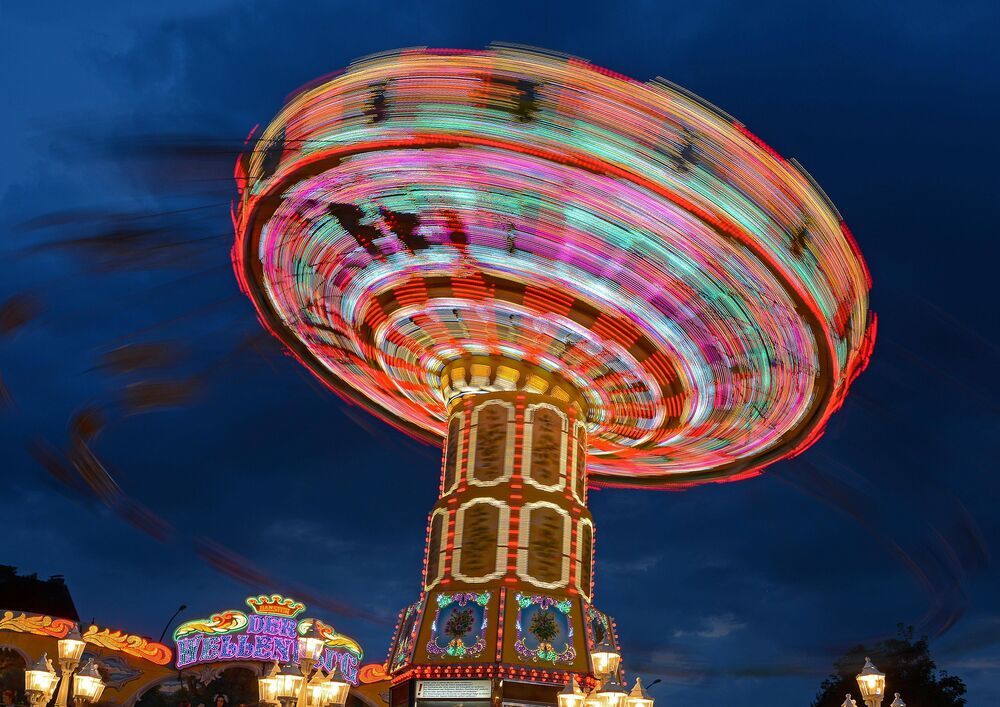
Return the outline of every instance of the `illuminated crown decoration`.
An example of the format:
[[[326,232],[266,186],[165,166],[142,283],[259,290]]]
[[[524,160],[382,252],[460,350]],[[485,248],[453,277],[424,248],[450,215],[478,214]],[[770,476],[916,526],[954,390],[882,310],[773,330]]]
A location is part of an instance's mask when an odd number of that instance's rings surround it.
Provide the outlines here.
[[[285,617],[294,617],[306,609],[305,605],[290,598],[284,597],[278,594],[266,595],[262,595],[247,598],[246,603],[252,610],[258,614],[271,615]]]

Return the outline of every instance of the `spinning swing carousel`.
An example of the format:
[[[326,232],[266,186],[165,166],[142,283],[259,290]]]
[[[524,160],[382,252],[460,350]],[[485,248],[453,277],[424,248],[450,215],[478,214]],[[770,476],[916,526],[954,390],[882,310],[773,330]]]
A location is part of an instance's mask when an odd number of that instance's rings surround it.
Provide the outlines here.
[[[560,686],[566,705],[584,700],[579,681],[601,705],[625,701],[615,623],[593,604],[594,524],[586,503],[589,489],[607,487],[674,489],[746,479],[812,445],[869,360],[876,322],[867,307],[871,281],[860,251],[835,206],[799,164],[783,157],[722,111],[667,81],[640,82],[575,58],[498,45],[481,51],[412,49],[373,56],[298,92],[237,163],[234,270],[265,326],[330,389],[414,437],[444,446],[438,501],[430,512],[421,592],[401,614],[386,664],[393,707],[429,701],[554,703]]]

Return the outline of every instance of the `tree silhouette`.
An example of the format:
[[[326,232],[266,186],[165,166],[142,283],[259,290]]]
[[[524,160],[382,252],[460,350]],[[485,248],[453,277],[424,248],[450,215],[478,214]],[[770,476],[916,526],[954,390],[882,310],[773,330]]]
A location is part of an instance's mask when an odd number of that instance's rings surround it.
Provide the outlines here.
[[[966,703],[965,697],[966,686],[960,678],[937,668],[930,655],[927,637],[914,640],[913,628],[899,623],[897,637],[868,646],[859,645],[851,649],[834,663],[834,672],[824,680],[811,707],[841,707],[846,693],[851,693],[860,705],[859,689],[855,678],[863,666],[867,655],[886,676],[886,692],[889,696],[898,691],[906,702],[915,705],[933,705],[937,707],[963,707]]]

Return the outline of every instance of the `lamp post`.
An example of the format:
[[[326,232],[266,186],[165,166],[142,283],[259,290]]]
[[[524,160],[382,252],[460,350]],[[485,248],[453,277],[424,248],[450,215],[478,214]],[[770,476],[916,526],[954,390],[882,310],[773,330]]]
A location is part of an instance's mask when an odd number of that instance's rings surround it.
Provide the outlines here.
[[[557,698],[558,703],[558,707],[583,707],[585,696],[574,676],[571,674],[570,678],[565,687],[559,694]]]
[[[277,705],[279,702],[277,695],[277,680],[276,675],[278,671],[276,662],[270,669],[265,669],[265,671],[258,680],[259,692],[259,702],[263,705]]]
[[[70,683],[76,670],[79,665],[85,645],[77,624],[74,624],[66,636],[58,641],[58,658],[61,675],[56,698],[55,707],[67,707],[67,701]]]
[[[863,670],[855,677],[859,686],[862,698],[864,700],[866,707],[880,707],[884,696],[885,682],[885,674],[879,671],[872,663],[867,656]]]
[[[324,682],[322,676],[321,671],[317,671],[307,683],[305,687],[306,695],[304,705],[306,707],[321,707],[322,703],[322,691]]]
[[[99,702],[104,690],[105,686],[94,660],[90,659],[76,675],[74,681],[74,701],[76,705],[85,705]]]
[[[605,707],[625,707],[625,702],[628,695],[623,687],[619,682],[616,674],[612,673],[597,693],[597,697],[602,700]]]
[[[93,659],[88,660],[84,668],[77,672],[86,645],[80,633],[78,625],[74,624],[66,636],[58,641],[58,659],[60,670],[59,674],[53,669],[51,660],[44,654],[30,669],[25,671],[26,692],[32,705],[46,705],[55,693],[55,707],[67,707],[71,681],[73,685],[73,695],[75,702],[79,705],[99,702],[105,688],[104,682]]]
[[[591,659],[594,677],[598,680],[598,686],[586,693],[582,690],[573,674],[557,698],[558,707],[653,707],[654,701],[643,686],[641,681],[638,677],[630,693],[619,682],[618,675],[622,655],[606,635],[591,651]]]
[[[33,666],[25,671],[25,691],[32,706],[44,705],[50,699],[57,677],[50,661],[44,653]]]
[[[320,659],[325,643],[325,638],[319,628],[315,619],[303,634],[299,636],[298,641],[299,662],[304,676],[311,672],[316,663]]]
[[[621,654],[610,640],[608,636],[606,635],[597,645],[591,653],[594,675],[600,680],[604,680],[611,675],[617,673],[621,660]]]
[[[626,700],[626,707],[653,707],[654,701],[642,684],[640,678],[637,677],[635,683],[630,692]]]
[[[301,684],[297,707],[307,707],[307,691],[312,682],[314,667],[321,657],[325,644],[325,638],[319,629],[317,622],[313,620],[306,631],[298,639],[299,664],[303,680]]]
[[[325,676],[318,670],[307,687],[306,707],[339,707],[345,704],[349,690],[349,684],[336,678],[333,671],[329,676]]]
[[[298,702],[302,694],[304,678],[298,668],[290,663],[286,663],[274,677],[275,683],[275,697],[283,707],[289,707]]]
[[[326,679],[320,683],[318,693],[318,700],[317,707],[341,707],[346,704],[350,686],[346,681],[337,678],[336,667]]]

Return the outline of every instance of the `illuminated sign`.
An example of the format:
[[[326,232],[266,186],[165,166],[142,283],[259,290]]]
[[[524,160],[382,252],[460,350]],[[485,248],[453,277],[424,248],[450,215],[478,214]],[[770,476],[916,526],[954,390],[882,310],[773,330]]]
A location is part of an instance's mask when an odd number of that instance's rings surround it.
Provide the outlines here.
[[[232,609],[213,614],[208,619],[195,619],[181,624],[174,632],[176,667],[180,669],[199,664],[246,660],[299,664],[298,637],[303,635],[315,624],[325,641],[324,649],[315,666],[329,673],[335,670],[345,681],[353,685],[358,685],[358,667],[363,654],[356,641],[335,631],[332,627],[316,619],[297,617],[306,609],[305,605],[292,599],[273,594],[253,596],[246,599],[250,612]]]

